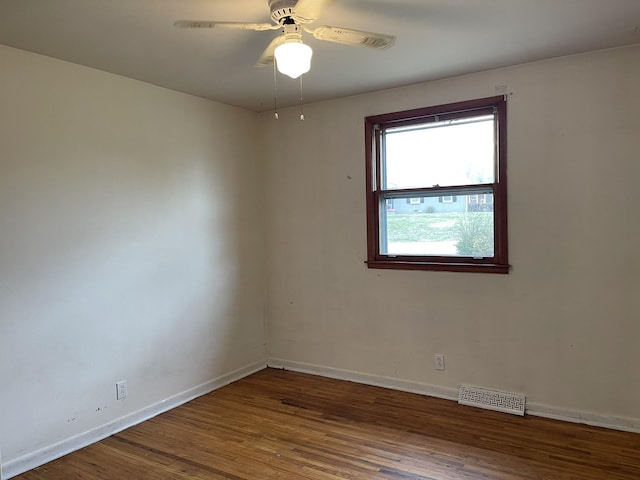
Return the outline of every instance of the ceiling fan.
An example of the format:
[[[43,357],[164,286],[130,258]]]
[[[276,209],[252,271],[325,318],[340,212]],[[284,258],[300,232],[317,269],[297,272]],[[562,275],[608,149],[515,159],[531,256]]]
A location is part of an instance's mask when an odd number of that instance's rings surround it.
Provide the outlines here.
[[[276,30],[281,30],[282,34],[274,39],[267,47],[257,61],[257,65],[262,66],[271,65],[275,60],[278,71],[291,77],[296,78],[309,71],[312,52],[311,48],[302,42],[302,31],[307,32],[317,39],[352,46],[376,49],[384,49],[392,46],[395,40],[394,36],[332,26],[319,26],[311,29],[307,25],[315,22],[325,8],[329,6],[335,0],[268,0],[272,23],[257,23],[214,21],[179,20],[174,23],[174,27],[181,28],[199,29],[222,28],[259,31]]]

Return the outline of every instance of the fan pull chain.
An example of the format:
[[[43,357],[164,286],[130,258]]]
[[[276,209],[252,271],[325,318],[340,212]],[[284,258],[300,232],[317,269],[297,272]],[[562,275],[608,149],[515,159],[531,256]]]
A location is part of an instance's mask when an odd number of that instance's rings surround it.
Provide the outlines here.
[[[300,75],[300,121],[304,121],[305,120],[303,108],[303,75]]]
[[[277,104],[277,81],[276,66],[276,62],[275,58],[273,62],[274,84],[274,119],[277,120],[279,119]]]

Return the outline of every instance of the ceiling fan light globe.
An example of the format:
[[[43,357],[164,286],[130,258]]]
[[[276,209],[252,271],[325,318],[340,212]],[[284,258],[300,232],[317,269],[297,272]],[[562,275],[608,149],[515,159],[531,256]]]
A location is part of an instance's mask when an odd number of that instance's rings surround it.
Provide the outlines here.
[[[288,42],[280,45],[275,49],[274,54],[278,71],[294,79],[310,70],[312,53],[311,47],[301,42]]]

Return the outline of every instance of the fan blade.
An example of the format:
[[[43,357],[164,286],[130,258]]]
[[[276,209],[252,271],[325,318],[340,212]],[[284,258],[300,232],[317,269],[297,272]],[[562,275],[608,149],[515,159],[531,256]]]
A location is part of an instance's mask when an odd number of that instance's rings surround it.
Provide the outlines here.
[[[358,46],[379,49],[383,49],[391,47],[395,41],[395,37],[389,35],[329,26],[321,26],[313,30],[307,30],[317,39],[353,46]]]
[[[259,31],[274,30],[281,28],[279,25],[264,23],[229,22],[205,21],[183,20],[179,20],[173,23],[176,28],[195,29],[209,29],[218,28],[235,29]]]
[[[274,61],[274,51],[280,44],[284,42],[285,37],[282,34],[273,40],[266,48],[261,55],[256,64],[256,66],[266,66],[271,65]]]
[[[327,7],[331,5],[336,0],[299,0],[293,8],[292,18],[298,23],[302,24],[311,23],[315,21]]]

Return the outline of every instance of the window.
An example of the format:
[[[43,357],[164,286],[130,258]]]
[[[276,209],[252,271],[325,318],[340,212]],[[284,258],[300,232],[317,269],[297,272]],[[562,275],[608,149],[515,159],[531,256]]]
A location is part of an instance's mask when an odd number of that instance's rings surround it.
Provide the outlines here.
[[[506,102],[504,97],[491,97],[483,99],[367,117],[365,121],[366,154],[368,254],[367,265],[371,268],[440,270],[474,272],[508,273],[506,179]],[[394,209],[384,208],[395,200],[401,200]],[[421,209],[412,208],[420,203]]]

